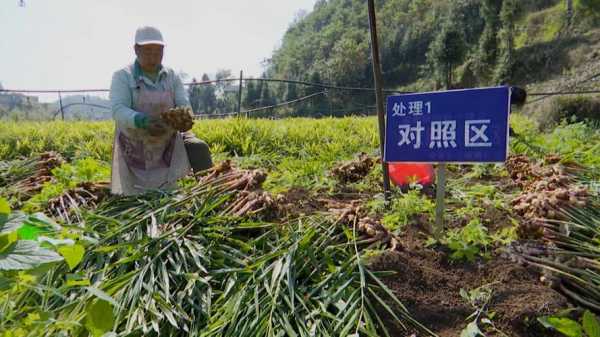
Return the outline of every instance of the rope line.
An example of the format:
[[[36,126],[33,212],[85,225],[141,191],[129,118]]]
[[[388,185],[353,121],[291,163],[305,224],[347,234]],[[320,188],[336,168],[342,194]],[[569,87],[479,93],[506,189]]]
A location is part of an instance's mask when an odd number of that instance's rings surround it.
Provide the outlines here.
[[[280,79],[260,78],[243,78],[242,81],[260,81],[282,83],[300,84],[301,85],[317,87],[325,89],[329,89],[345,91],[363,91],[368,92],[373,91],[376,89],[364,87],[356,87],[338,86],[327,84],[302,81]],[[110,92],[110,89],[75,89],[71,90],[61,89],[43,90],[21,89],[0,89],[0,93],[57,93],[75,93],[98,92]],[[546,96],[569,95],[594,94],[600,93],[600,90],[581,90],[579,91],[566,91],[544,92],[536,92],[528,93],[529,96]],[[217,83],[239,81],[239,78],[226,79],[205,81],[184,83],[185,86],[190,86],[207,85]],[[409,94],[414,92],[386,89],[385,92],[399,94]],[[600,74],[591,77],[587,80],[600,76]]]

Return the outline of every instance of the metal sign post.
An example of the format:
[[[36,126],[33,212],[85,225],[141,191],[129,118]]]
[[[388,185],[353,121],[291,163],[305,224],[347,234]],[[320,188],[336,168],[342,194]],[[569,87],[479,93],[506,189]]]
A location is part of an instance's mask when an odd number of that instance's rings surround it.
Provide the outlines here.
[[[435,226],[433,230],[434,239],[438,240],[441,238],[444,226],[445,197],[446,177],[446,163],[439,163],[438,166],[436,176],[437,174],[436,193],[436,213]]]
[[[237,117],[241,117],[241,111],[242,93],[243,75],[243,70],[240,70],[239,86],[238,93],[238,100],[237,113]],[[246,117],[248,117],[247,115]]]
[[[61,92],[59,90],[58,94],[59,98],[59,105],[61,116],[61,120],[65,121],[64,120],[64,112],[63,108]]]
[[[440,163],[438,173],[436,221],[435,235],[441,235],[443,228],[444,190],[446,175],[446,163],[478,163],[505,162],[508,152],[508,119],[510,108],[510,87],[495,87],[489,88],[458,90],[390,96],[387,101],[387,121],[385,154],[384,158],[386,162],[413,162]]]
[[[371,42],[372,61],[375,85],[376,102],[379,126],[380,140],[380,149],[383,157],[385,146],[386,137],[385,136],[385,115],[383,101],[383,89],[378,42],[376,18],[374,0],[368,0],[368,6]],[[390,195],[390,183],[388,165],[386,161],[382,159],[384,196],[386,205],[389,205]]]

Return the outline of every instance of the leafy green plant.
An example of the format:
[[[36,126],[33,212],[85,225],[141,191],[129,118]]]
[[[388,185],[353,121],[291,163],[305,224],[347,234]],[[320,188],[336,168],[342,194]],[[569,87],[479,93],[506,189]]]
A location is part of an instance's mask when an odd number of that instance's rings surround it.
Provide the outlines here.
[[[492,244],[492,240],[486,228],[481,224],[480,219],[472,219],[467,225],[460,229],[449,230],[446,234],[442,241],[452,252],[449,258],[456,261],[465,260],[473,262],[477,256],[481,256],[485,258],[489,257],[488,247]]]
[[[567,317],[553,316],[547,316],[539,317],[538,320],[545,328],[551,329],[559,332],[565,336],[570,337],[600,337],[600,323],[595,315],[587,309],[582,316],[580,322]]]
[[[421,191],[413,188],[406,193],[403,193],[394,198],[390,211],[384,215],[382,223],[386,228],[392,231],[397,231],[401,229],[406,225],[417,215],[424,215],[429,220],[434,217],[435,205],[427,196],[423,195]]]
[[[508,337],[505,333],[498,329],[493,322],[495,316],[495,312],[489,310],[489,305],[493,295],[493,284],[487,284],[480,287],[467,291],[463,289],[460,290],[460,294],[463,299],[468,302],[475,311],[465,320],[470,321],[463,331],[461,333],[460,337],[476,337],[480,336],[485,337],[485,333],[492,332],[497,336]]]
[[[110,177],[110,168],[107,163],[96,160],[92,158],[85,158],[74,161],[72,164],[66,163],[57,168],[53,169],[52,172],[53,176],[58,180],[58,182],[69,187],[73,187],[78,183],[87,182],[107,181]]]
[[[78,159],[72,163],[66,163],[52,170],[54,181],[44,183],[42,190],[26,202],[23,206],[23,211],[30,212],[40,211],[49,200],[60,195],[70,188],[76,187],[79,183],[88,182],[95,182],[108,181],[110,177],[110,167],[106,163],[90,158]]]
[[[45,222],[43,216],[35,217],[28,217],[21,213],[10,213],[10,209],[8,203],[5,199],[0,198],[0,271],[21,270],[27,270],[32,269],[42,264],[61,261],[63,259],[60,255],[53,251],[42,247],[37,240],[39,233],[45,233],[50,230],[51,223]]]

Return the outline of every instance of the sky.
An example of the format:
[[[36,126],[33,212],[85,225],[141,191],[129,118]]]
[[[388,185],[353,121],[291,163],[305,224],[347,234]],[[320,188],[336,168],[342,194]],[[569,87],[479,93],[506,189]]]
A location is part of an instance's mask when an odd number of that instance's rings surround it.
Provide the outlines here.
[[[277,47],[290,24],[301,11],[311,11],[316,0],[66,0],[24,0],[26,7],[20,7],[17,0],[0,0],[0,82],[5,89],[94,89],[109,88],[112,72],[134,61],[133,41],[136,28],[145,25],[155,26],[161,30],[166,43],[163,64],[177,71],[199,78],[205,73],[213,74],[219,69],[231,69],[236,78],[243,69],[245,76],[259,76],[262,71],[261,61],[270,57]]]

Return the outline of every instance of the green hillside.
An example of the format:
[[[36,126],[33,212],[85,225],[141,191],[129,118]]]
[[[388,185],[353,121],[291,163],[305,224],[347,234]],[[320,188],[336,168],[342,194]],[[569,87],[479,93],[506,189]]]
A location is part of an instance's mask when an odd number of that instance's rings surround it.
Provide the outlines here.
[[[445,84],[445,77],[449,66],[454,87],[468,87],[504,83],[530,84],[560,74],[571,65],[566,52],[586,43],[585,34],[598,26],[597,11],[600,1],[594,0],[566,1],[560,0],[458,0],[376,0],[383,75],[386,87],[396,88],[431,89]],[[289,28],[284,37],[280,48],[275,51],[268,71],[272,77],[292,78],[310,81],[316,79],[348,86],[372,86],[367,6],[363,0],[319,0],[310,14],[296,20]],[[573,12],[567,11],[568,3],[572,3]],[[290,90],[282,86],[281,91]]]

